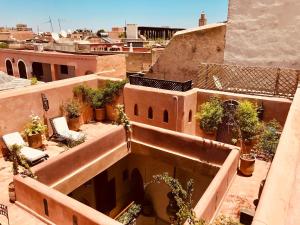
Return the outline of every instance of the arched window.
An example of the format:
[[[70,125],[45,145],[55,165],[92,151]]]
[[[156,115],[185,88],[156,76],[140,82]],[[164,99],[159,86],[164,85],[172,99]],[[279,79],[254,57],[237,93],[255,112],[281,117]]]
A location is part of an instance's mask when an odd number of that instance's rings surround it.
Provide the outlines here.
[[[138,116],[138,105],[136,103],[134,106],[134,115],[137,116]]]
[[[12,75],[13,77],[13,68],[12,63],[8,58],[6,61],[6,67],[7,73],[8,75]]]
[[[18,63],[18,67],[19,73],[20,78],[27,79],[27,75],[26,66],[24,62],[20,60]]]
[[[148,119],[153,119],[153,112],[152,107],[149,107],[148,112]]]
[[[164,110],[163,117],[163,122],[168,123],[169,119],[168,112],[167,110]]]
[[[192,122],[192,110],[190,110],[189,113],[188,118],[188,122]]]

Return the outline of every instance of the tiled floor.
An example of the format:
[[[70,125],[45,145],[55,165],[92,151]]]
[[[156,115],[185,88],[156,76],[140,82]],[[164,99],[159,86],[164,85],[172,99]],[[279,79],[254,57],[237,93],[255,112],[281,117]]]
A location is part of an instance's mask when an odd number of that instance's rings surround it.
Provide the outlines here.
[[[9,202],[8,191],[8,185],[12,180],[12,167],[11,162],[7,161],[0,157],[0,203],[8,206],[10,225],[42,225],[46,223],[44,223],[21,208],[16,205]],[[116,125],[98,123],[92,123],[86,124],[81,126],[82,132],[86,134],[87,138],[87,141],[93,139],[98,136],[102,133],[106,132]],[[67,150],[67,149],[58,145],[57,143],[49,141],[45,141],[46,149],[45,151],[50,157],[54,157],[59,154]],[[0,224],[5,225],[7,224],[7,220],[5,216],[0,215]]]
[[[266,177],[270,164],[270,163],[260,160],[256,160],[254,172],[252,176],[248,177],[242,176],[244,175],[237,174],[232,183],[223,201],[219,210],[218,215],[224,215],[231,216],[234,218],[239,219],[239,212],[240,208],[245,208],[255,210],[254,202],[257,198],[260,185],[260,182]]]

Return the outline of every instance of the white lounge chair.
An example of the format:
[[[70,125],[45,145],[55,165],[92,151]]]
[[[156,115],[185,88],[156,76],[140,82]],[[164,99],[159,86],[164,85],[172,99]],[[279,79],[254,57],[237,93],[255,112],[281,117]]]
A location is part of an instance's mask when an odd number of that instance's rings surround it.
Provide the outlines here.
[[[15,132],[13,133],[7,134],[2,137],[4,142],[8,149],[10,149],[12,145],[16,144],[21,146],[20,152],[25,159],[26,159],[29,164],[30,165],[34,165],[42,161],[47,160],[47,159],[49,156],[45,153],[43,151],[39,150],[29,147],[26,146],[26,144],[23,139],[19,132]]]
[[[83,133],[70,130],[67,124],[65,117],[55,117],[57,118],[52,118],[50,121],[53,131],[53,136],[58,139],[61,139],[61,141],[66,140],[71,140],[76,141],[81,139],[85,137],[85,136]]]

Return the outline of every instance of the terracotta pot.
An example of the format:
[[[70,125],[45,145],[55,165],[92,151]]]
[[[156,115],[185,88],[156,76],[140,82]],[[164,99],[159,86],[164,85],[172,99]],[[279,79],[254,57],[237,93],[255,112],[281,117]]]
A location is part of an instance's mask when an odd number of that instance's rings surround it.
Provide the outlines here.
[[[13,203],[17,200],[16,199],[15,186],[13,182],[11,182],[11,184],[10,182],[8,186],[9,198],[10,202]]]
[[[104,108],[98,108],[100,109],[95,109],[95,120],[98,121],[104,121],[106,117],[106,109]]]
[[[69,118],[68,121],[68,125],[70,130],[78,131],[80,128],[81,123],[80,122],[81,118],[79,117],[75,118]]]
[[[106,116],[108,120],[112,121],[116,121],[118,116],[115,108],[116,104],[106,104],[105,108],[106,112]]]
[[[206,139],[213,140],[215,141],[216,140],[217,132],[205,132],[204,130],[200,130],[202,131],[201,136],[202,137]]]
[[[93,109],[90,105],[86,104],[83,105],[82,115],[83,121],[84,123],[88,123],[92,121],[93,119]]]
[[[244,154],[240,156],[240,165],[239,169],[242,174],[246,176],[251,176],[253,174],[255,165],[255,157],[253,155],[249,154]]]
[[[29,136],[28,134],[27,139],[29,146],[30,147],[35,148],[39,148],[43,145],[42,140],[42,135],[40,134],[36,134]]]

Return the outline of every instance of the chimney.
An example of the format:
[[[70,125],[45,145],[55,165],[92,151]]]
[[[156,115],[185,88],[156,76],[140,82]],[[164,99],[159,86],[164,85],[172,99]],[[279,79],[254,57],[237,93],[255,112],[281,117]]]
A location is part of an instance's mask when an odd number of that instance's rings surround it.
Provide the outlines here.
[[[202,11],[201,14],[199,21],[199,26],[203,26],[207,24],[207,21],[205,13]]]

